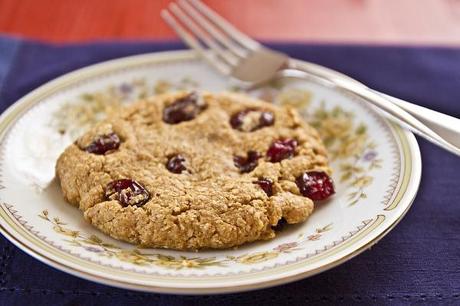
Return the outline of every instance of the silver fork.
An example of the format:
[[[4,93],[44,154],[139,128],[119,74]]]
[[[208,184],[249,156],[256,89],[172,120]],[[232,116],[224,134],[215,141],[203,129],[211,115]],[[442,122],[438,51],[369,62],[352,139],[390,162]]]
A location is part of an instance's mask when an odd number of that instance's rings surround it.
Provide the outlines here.
[[[284,78],[296,78],[308,80],[341,90],[359,97],[367,101],[389,118],[415,133],[435,144],[455,154],[460,156],[460,119],[431,110],[376,91],[353,79],[332,70],[309,63],[303,64],[291,59],[285,54],[268,49],[238,30],[222,17],[199,0],[179,0],[169,4],[169,10],[165,9],[161,12],[161,16],[186,44],[193,49],[218,71],[249,88],[255,88],[275,79]]]

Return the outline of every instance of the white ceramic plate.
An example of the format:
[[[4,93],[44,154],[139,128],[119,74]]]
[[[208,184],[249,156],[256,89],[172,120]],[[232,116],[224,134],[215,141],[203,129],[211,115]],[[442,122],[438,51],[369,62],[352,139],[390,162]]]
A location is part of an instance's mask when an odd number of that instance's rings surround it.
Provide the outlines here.
[[[234,90],[229,82],[209,68],[190,51],[176,51],[128,57],[98,64],[70,73],[36,89],[9,108],[0,118],[0,214],[1,232],[18,247],[32,256],[56,268],[87,279],[119,287],[158,292],[198,294],[241,291],[281,284],[309,276],[333,267],[353,257],[373,245],[394,227],[408,210],[416,194],[421,174],[421,163],[419,149],[413,135],[389,123],[361,101],[328,88],[306,82],[290,81],[283,84],[274,84],[252,94],[277,103],[294,105],[304,115],[305,119],[317,127],[330,151],[337,193],[329,202],[317,207],[311,218],[302,224],[288,227],[273,240],[249,244],[236,249],[214,251],[184,252],[167,250],[143,249],[111,239],[85,222],[80,211],[66,203],[61,196],[58,184],[53,178],[56,158],[68,144],[90,124],[104,116],[107,105],[130,102],[141,96],[182,88],[200,88],[213,91]]]

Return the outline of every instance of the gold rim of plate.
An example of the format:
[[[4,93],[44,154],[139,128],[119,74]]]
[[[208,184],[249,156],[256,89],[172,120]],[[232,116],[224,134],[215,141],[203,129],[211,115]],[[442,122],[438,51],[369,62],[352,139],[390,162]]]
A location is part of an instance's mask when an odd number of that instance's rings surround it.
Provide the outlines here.
[[[419,148],[413,134],[393,124],[388,124],[398,144],[403,164],[401,183],[396,195],[383,211],[393,210],[394,214],[389,218],[383,214],[379,214],[359,233],[340,245],[318,255],[291,264],[283,265],[264,270],[242,274],[215,276],[192,277],[168,276],[155,276],[112,268],[79,258],[56,248],[36,237],[14,218],[7,208],[7,204],[2,202],[0,206],[0,232],[9,240],[29,255],[53,267],[86,279],[123,288],[164,293],[185,294],[196,294],[238,292],[282,284],[310,276],[334,267],[356,256],[376,243],[395,227],[408,211],[417,193],[421,176],[421,161]],[[116,59],[89,66],[64,75],[41,86],[16,102],[0,116],[0,146],[4,146],[5,137],[10,127],[27,111],[46,97],[87,78],[122,70],[127,67],[131,68],[147,64],[196,60],[197,56],[193,51],[168,51]],[[331,74],[340,74],[329,69],[299,60],[299,64],[320,69]]]

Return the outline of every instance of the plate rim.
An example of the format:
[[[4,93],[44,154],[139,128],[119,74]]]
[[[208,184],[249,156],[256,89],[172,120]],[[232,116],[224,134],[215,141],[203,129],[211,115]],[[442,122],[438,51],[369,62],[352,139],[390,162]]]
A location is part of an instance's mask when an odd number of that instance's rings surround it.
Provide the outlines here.
[[[82,278],[97,282],[122,288],[162,293],[185,294],[225,293],[246,291],[273,286],[290,282],[317,274],[334,267],[356,256],[369,248],[379,241],[399,223],[410,208],[416,196],[420,183],[422,166],[419,146],[413,134],[390,123],[391,130],[400,134],[401,140],[406,140],[412,167],[410,175],[411,181],[408,186],[406,192],[400,200],[405,202],[404,210],[396,215],[396,219],[368,242],[343,256],[325,265],[304,271],[294,269],[291,274],[283,275],[265,280],[256,278],[251,282],[223,286],[218,284],[210,287],[188,286],[157,286],[150,284],[135,283],[117,278],[98,275],[97,271],[87,271],[84,267],[79,269],[73,266],[50,257],[45,250],[32,244],[32,247],[14,235],[18,233],[6,223],[2,212],[0,219],[0,232],[11,242],[23,251],[35,258],[57,269]],[[12,122],[28,110],[28,106],[34,105],[39,99],[53,88],[53,91],[75,82],[75,77],[86,78],[95,73],[100,74],[102,70],[111,71],[131,65],[138,65],[143,62],[158,63],[183,59],[197,59],[196,53],[190,50],[171,51],[155,52],[118,58],[84,67],[67,73],[41,85],[11,105],[0,117],[1,143],[5,140],[5,135]],[[300,64],[312,66],[325,72],[338,75],[342,74],[328,68],[300,60],[294,60]]]

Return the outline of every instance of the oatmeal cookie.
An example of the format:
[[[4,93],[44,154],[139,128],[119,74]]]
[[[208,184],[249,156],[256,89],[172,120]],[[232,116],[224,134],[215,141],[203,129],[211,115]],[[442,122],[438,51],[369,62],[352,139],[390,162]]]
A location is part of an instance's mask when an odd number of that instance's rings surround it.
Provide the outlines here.
[[[179,92],[151,97],[122,108],[95,126],[66,149],[58,159],[56,170],[65,199],[82,210],[86,219],[103,232],[115,238],[146,247],[181,249],[226,248],[257,240],[270,239],[275,236],[274,228],[282,218],[289,224],[305,221],[313,211],[313,201],[325,199],[334,193],[325,149],[316,131],[302,120],[294,109],[280,107],[239,94],[227,93],[222,94]]]

